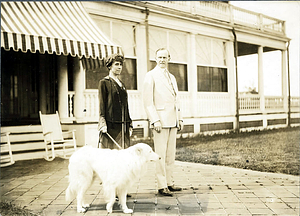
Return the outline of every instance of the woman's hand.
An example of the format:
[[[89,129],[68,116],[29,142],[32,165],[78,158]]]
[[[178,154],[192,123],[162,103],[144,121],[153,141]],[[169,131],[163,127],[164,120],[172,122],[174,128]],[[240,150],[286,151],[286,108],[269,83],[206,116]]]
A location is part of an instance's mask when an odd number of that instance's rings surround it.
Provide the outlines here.
[[[131,137],[133,132],[133,128],[131,127],[129,127],[129,136]]]
[[[107,126],[102,126],[104,127],[100,128],[100,132],[105,133],[107,133]]]
[[[180,120],[179,123],[178,127],[178,131],[179,131],[183,130],[184,125],[182,120]]]

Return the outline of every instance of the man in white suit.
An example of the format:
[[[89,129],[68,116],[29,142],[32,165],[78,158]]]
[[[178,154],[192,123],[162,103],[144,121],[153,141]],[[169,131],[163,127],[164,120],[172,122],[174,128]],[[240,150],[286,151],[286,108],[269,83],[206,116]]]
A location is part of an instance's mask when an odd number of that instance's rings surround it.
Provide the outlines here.
[[[161,195],[168,196],[172,196],[171,192],[183,190],[180,188],[174,186],[172,182],[173,168],[175,160],[176,146],[176,139],[177,131],[183,129],[183,122],[179,105],[178,96],[178,89],[176,79],[168,70],[168,63],[170,60],[170,55],[168,49],[161,48],[156,51],[156,62],[157,64],[155,68],[146,74],[144,83],[143,96],[144,107],[153,129],[154,143],[155,152],[161,156],[162,160],[158,161],[156,167],[156,175],[158,183],[158,190]]]

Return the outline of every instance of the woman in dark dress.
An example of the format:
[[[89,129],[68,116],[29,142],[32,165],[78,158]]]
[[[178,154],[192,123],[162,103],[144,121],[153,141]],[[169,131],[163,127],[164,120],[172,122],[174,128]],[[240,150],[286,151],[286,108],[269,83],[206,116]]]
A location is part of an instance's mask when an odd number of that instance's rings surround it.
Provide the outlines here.
[[[132,132],[132,121],[129,114],[128,105],[128,97],[127,92],[125,86],[119,78],[120,73],[121,75],[124,59],[123,55],[118,54],[114,54],[105,59],[105,64],[109,71],[109,75],[105,77],[99,81],[98,91],[99,101],[99,120],[98,129],[100,132],[100,138],[101,148],[105,148],[114,149],[119,148],[113,142],[107,135],[107,133],[112,136],[119,145],[125,148],[130,147],[130,136]]]

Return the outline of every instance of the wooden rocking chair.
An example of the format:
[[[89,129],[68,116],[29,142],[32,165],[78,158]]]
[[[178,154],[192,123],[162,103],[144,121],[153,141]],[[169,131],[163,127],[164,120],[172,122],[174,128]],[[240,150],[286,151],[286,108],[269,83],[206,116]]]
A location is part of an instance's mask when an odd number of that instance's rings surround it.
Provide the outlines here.
[[[62,157],[67,159],[69,157],[66,155],[71,155],[77,149],[75,135],[75,130],[64,132],[62,130],[58,113],[56,110],[56,114],[42,114],[40,110],[39,113],[41,123],[43,130],[43,134],[45,146],[46,154],[45,158],[47,161],[51,161],[57,156],[61,156],[62,154]],[[72,134],[72,138],[70,139],[65,139],[64,137],[68,134]]]
[[[9,136],[10,132],[5,132],[7,133],[1,133],[1,149],[1,167],[3,167],[11,165],[15,163],[14,159],[13,158],[11,147],[10,138]]]

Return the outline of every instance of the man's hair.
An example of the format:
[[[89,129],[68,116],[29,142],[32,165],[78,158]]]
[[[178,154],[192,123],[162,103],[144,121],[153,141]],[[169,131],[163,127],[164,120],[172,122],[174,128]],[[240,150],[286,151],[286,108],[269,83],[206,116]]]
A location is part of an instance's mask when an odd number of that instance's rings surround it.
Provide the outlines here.
[[[160,48],[156,50],[156,55],[157,57],[157,53],[160,51],[166,50],[168,52],[168,56],[170,59],[170,54],[168,50],[169,49],[164,48]]]

